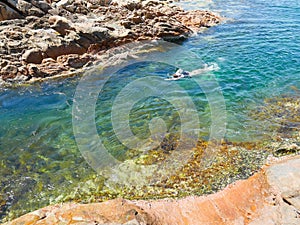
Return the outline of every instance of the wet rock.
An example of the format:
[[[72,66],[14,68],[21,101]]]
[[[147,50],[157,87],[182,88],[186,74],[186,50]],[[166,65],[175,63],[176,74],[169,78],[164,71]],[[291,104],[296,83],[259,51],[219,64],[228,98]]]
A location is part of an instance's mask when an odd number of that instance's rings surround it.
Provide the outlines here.
[[[13,78],[17,76],[18,72],[18,67],[14,65],[10,64],[7,65],[1,69],[1,73],[0,71],[2,77],[6,80],[10,78]]]
[[[19,221],[14,221],[10,224],[24,223],[39,224],[47,223],[45,224],[61,224],[59,223],[68,224],[112,224],[152,224],[149,222],[154,221],[149,214],[148,214],[142,209],[129,201],[124,200],[120,199],[117,199],[102,203],[98,203],[87,205],[77,205],[72,203],[59,206],[58,205],[46,208],[27,215],[20,218]]]
[[[27,77],[28,73],[28,71],[26,67],[27,66],[22,66],[18,67],[18,75],[20,78],[21,76],[23,80],[24,77]]]
[[[0,194],[0,212],[6,211],[5,210],[7,202],[7,200],[6,200],[4,195],[2,194]]]

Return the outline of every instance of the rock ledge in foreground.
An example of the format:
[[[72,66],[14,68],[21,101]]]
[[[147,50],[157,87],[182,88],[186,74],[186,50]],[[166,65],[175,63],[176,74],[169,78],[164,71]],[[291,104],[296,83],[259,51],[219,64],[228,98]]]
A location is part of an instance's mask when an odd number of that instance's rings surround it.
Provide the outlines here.
[[[198,197],[193,196],[177,200],[169,199],[146,201],[131,201],[120,199],[111,200],[103,203],[83,204],[70,203],[66,204],[50,206],[25,215],[5,225],[32,224],[32,225],[47,224],[103,224],[160,225],[179,225],[183,224],[204,225],[232,225],[249,224],[253,225],[278,224],[287,224],[292,225],[300,224],[300,155],[296,157],[273,163],[271,166],[267,166],[258,173],[246,180],[238,181],[230,185],[224,190],[217,193],[206,196]]]

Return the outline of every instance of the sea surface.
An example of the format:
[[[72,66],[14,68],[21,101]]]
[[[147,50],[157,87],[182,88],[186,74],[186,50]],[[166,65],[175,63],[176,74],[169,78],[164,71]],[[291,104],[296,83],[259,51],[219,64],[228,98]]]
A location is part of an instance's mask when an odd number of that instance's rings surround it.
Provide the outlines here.
[[[94,111],[87,115],[93,117],[96,132],[104,147],[119,163],[141,155],[129,149],[134,147],[146,150],[154,146],[164,132],[175,136],[179,134],[183,125],[188,137],[195,140],[195,136],[200,139],[220,138],[233,142],[255,142],[270,140],[275,133],[270,127],[281,126],[267,119],[253,118],[253,114],[266,100],[286,96],[297,98],[300,92],[300,1],[290,0],[214,0],[205,2],[196,0],[178,3],[186,9],[205,8],[218,13],[227,19],[219,25],[206,29],[200,34],[196,34],[183,43],[172,45],[170,50],[162,49],[162,56],[151,57],[149,52],[149,60],[139,60],[120,66],[110,74],[108,69],[105,74],[101,69],[93,71],[93,82],[88,83],[87,90],[93,90],[91,96],[97,96],[86,101],[94,101]],[[95,172],[101,170],[101,165],[94,165],[80,148],[96,148],[93,142],[95,138],[84,132],[78,132],[78,111],[87,109],[82,104],[80,109],[74,107],[78,99],[86,95],[78,87],[82,82],[81,76],[59,80],[47,81],[42,83],[11,88],[0,88],[0,222],[53,203],[80,198],[85,195],[92,196],[104,187],[104,178]],[[182,68],[189,71],[204,69],[194,77],[177,80],[167,80],[178,68]],[[112,177],[112,182],[118,182],[118,178]],[[130,174],[130,166],[124,171]],[[80,135],[85,136],[85,142]]]

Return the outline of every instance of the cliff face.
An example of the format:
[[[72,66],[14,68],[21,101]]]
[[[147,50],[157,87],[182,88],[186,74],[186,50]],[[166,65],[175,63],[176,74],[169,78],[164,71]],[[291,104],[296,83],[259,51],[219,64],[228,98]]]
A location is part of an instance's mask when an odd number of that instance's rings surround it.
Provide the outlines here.
[[[91,65],[102,52],[112,47],[121,45],[136,40],[145,40],[161,38],[168,40],[183,40],[192,33],[204,27],[209,27],[220,22],[221,18],[207,11],[185,11],[174,5],[169,4],[165,1],[141,0],[112,1],[96,0],[32,0],[28,1],[22,0],[5,0],[0,2],[0,76],[2,80],[10,82],[22,82],[37,78],[42,78],[72,72]]]
[[[113,200],[101,203],[87,204],[78,204],[72,203],[50,206],[25,215],[7,224],[7,225],[28,224],[101,224],[107,224],[174,225],[178,224],[195,225],[223,225],[230,225],[249,224],[253,225],[274,224],[300,224],[300,156],[296,157],[275,162],[270,165],[266,166],[258,173],[246,180],[239,181],[229,186],[224,190],[217,193],[201,197],[197,197],[193,196],[178,200],[170,199],[143,201],[131,201],[120,199]]]

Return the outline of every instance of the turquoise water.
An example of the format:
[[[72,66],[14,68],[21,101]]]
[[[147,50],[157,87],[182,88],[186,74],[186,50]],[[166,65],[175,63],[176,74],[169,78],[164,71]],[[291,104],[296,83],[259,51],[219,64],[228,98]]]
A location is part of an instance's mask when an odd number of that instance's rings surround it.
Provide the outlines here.
[[[268,139],[274,134],[268,128],[268,121],[255,121],[248,114],[264,102],[265,98],[274,98],[282,95],[299,96],[300,82],[300,1],[267,0],[227,1],[216,0],[204,6],[218,12],[229,19],[220,25],[209,29],[178,46],[177,51],[191,52],[191,58],[184,58],[184,64],[190,64],[189,70],[197,69],[205,64],[212,65],[216,68],[196,78],[208,84],[206,90],[201,89],[193,79],[175,81],[192,99],[197,111],[201,125],[197,131],[204,140],[208,138],[212,123],[211,112],[206,94],[222,90],[226,106],[226,122],[227,128],[225,138],[232,141],[254,141]],[[103,179],[97,175],[80,154],[74,137],[72,123],[72,107],[74,94],[80,78],[75,77],[59,81],[50,81],[40,84],[9,89],[2,88],[0,92],[0,147],[1,151],[0,162],[0,217],[19,215],[51,203],[68,200],[66,196],[70,193],[69,199],[77,199],[82,195],[97,192],[103,185]],[[105,85],[97,100],[95,120],[97,130],[105,146],[118,160],[122,161],[139,154],[132,151],[118,140],[114,132],[111,120],[111,107],[119,92],[128,84],[140,78],[151,76],[163,79],[177,70],[175,66],[154,62],[130,64],[109,78],[108,82],[104,84],[104,77],[96,79],[93,85]],[[134,135],[141,139],[147,138],[151,134],[148,124],[150,120],[158,116],[165,121],[168,132],[177,135],[180,125],[179,114],[169,102],[162,98],[153,96],[137,101],[130,113],[130,127]],[[209,89],[210,80],[213,76],[220,86]],[[197,8],[197,0],[192,4],[187,1],[183,6],[187,8]],[[195,55],[200,60],[198,65],[194,60]]]

